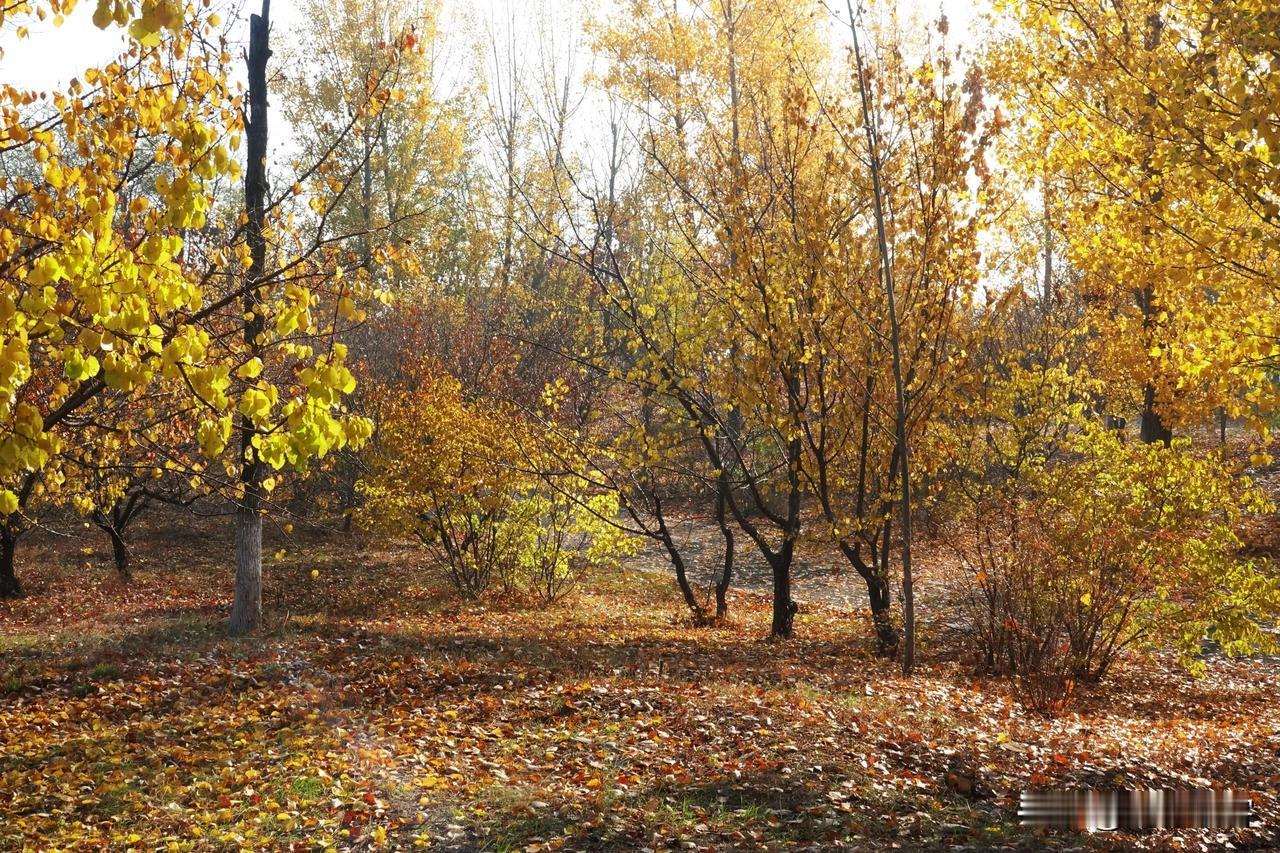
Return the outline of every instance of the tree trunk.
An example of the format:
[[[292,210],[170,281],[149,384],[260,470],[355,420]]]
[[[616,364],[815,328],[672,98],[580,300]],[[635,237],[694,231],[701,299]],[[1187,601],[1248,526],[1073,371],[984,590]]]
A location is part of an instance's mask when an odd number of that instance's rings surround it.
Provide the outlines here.
[[[695,593],[688,579],[687,569],[682,557],[674,546],[664,541],[673,565],[678,585],[685,602],[691,613],[695,624],[702,625],[706,623],[706,614]]]
[[[894,624],[891,612],[892,597],[887,575],[887,559],[881,569],[879,562],[873,559],[874,565],[869,565],[863,558],[858,547],[841,540],[839,547],[848,561],[863,579],[867,589],[874,631],[876,635],[877,653],[884,657],[895,657],[899,649],[900,637],[898,630]]]
[[[1144,387],[1144,402],[1140,426],[1140,440],[1144,443],[1163,443],[1165,447],[1171,446],[1172,436],[1171,429],[1165,425],[1154,405],[1155,395],[1154,385],[1149,384]]]
[[[678,586],[683,598],[693,617],[696,624],[702,625],[706,620],[706,615],[688,579],[687,568],[682,555],[672,539],[664,529],[661,535],[661,540],[668,553],[669,558],[673,566]]]
[[[265,276],[265,239],[267,127],[268,112],[266,66],[271,53],[269,48],[270,0],[263,0],[261,15],[251,15],[248,56],[249,100],[250,111],[247,129],[247,165],[245,174],[246,238],[250,251],[250,266],[247,272],[247,281],[255,285]],[[235,593],[229,628],[231,635],[244,635],[256,629],[261,617],[262,561],[262,464],[253,441],[256,430],[249,416],[242,416],[240,425],[241,439],[241,504],[236,513]],[[261,295],[257,286],[245,288],[244,307],[246,318],[244,340],[249,351],[256,356],[261,352],[260,336],[266,328],[260,307]]]
[[[372,276],[372,179],[372,145],[370,139],[370,129],[366,127],[362,134],[363,148],[362,182],[361,195],[363,225],[364,231],[361,238],[362,265],[368,275]]]
[[[0,530],[0,599],[14,599],[23,596],[22,588],[15,574],[15,556],[17,539],[7,530]]]
[[[127,580],[131,578],[130,563],[130,550],[122,531],[109,527],[107,532],[111,540],[113,555],[116,571],[122,579]]]
[[[791,564],[792,548],[791,543],[787,543],[779,554],[769,560],[772,571],[773,587],[773,607],[771,633],[774,637],[789,638],[793,635],[793,622],[797,607],[791,596]]]
[[[1053,277],[1053,253],[1052,230],[1050,216],[1050,189],[1047,175],[1043,182],[1043,235],[1044,273],[1042,293],[1042,308],[1045,318],[1052,316],[1054,300]]]
[[[911,674],[914,664],[914,603],[913,588],[911,491],[908,436],[907,431],[908,408],[901,354],[901,332],[897,310],[892,257],[887,242],[878,130],[873,123],[852,1],[847,0],[862,108],[863,120],[868,146],[874,213],[882,279],[887,302],[895,395],[895,430],[900,462],[901,490],[900,495],[902,520],[901,547],[904,635],[902,669],[905,676]]]
[[[794,616],[798,608],[791,596],[791,570],[795,546],[801,530],[801,486],[799,474],[803,450],[802,440],[798,436],[788,442],[787,461],[788,500],[784,540],[777,552],[770,552],[767,558],[773,573],[773,607],[772,636],[779,638],[792,637]],[[797,377],[793,374],[786,377],[790,398],[794,399],[798,397]],[[764,507],[757,501],[757,507],[763,511]]]
[[[229,629],[232,636],[241,636],[256,630],[261,618],[262,568],[262,519],[258,509],[242,506],[237,512],[235,552],[236,565],[235,594]]]
[[[877,639],[877,652],[882,656],[891,658],[897,654],[900,641],[900,635],[892,620],[891,609],[892,596],[887,578],[881,578],[875,583],[868,583],[868,592],[873,623]]]
[[[716,620],[723,620],[728,614],[727,592],[731,585],[735,552],[735,545],[733,533],[726,520],[726,511],[728,483],[722,478],[718,491],[716,519],[725,542],[725,548],[721,574],[715,588],[716,608]]]
[[[654,515],[658,525],[658,539],[663,545],[673,566],[678,585],[685,602],[693,617],[695,624],[701,625],[706,622],[706,615],[688,579],[687,568],[682,555],[672,536],[663,513],[661,500],[655,495],[653,499]]]

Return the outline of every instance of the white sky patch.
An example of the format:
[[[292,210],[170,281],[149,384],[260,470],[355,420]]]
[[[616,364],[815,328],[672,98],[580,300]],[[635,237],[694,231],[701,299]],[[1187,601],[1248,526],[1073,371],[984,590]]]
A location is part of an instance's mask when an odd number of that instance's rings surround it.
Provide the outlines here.
[[[121,52],[127,39],[121,27],[99,30],[91,21],[95,0],[82,0],[59,28],[49,19],[41,23],[34,18],[20,22],[30,33],[26,39],[17,38],[17,21],[9,20],[0,32],[0,80],[23,89],[48,90],[60,88],[87,68],[102,64]],[[560,3],[531,4],[528,0],[445,0],[442,7],[444,21],[457,21],[469,18],[478,21],[514,22],[519,32],[516,40],[530,45],[538,40],[537,28],[544,16],[530,13],[532,6],[543,5],[557,29],[576,25],[563,14],[554,14]],[[950,22],[952,42],[963,46],[973,42],[981,10],[987,6],[987,0],[900,0],[896,6],[903,21],[930,22],[944,12]],[[298,21],[298,4],[285,0],[274,0],[271,12],[275,38],[285,38]],[[238,37],[250,13],[256,12],[261,4],[249,0],[239,9],[240,26],[232,30]],[[847,18],[844,0],[825,0],[828,8],[843,19]]]

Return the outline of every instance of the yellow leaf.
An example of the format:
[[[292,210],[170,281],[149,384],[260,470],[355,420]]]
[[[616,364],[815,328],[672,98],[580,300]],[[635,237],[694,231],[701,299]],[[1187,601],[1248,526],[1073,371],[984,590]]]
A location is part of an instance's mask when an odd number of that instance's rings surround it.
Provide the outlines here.
[[[260,358],[254,357],[246,362],[237,369],[236,374],[239,378],[248,380],[255,378],[262,373],[263,364]]]

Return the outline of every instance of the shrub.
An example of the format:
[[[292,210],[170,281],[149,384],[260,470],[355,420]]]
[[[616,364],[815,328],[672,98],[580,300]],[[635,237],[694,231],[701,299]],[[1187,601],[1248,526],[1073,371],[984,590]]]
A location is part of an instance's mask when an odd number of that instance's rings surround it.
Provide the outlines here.
[[[1024,466],[1012,476],[970,492],[959,551],[974,580],[965,604],[977,652],[988,671],[1016,676],[1039,705],[1069,692],[1075,681],[1101,679],[1124,651],[1173,647],[1192,671],[1204,668],[1196,656],[1209,633],[1229,655],[1274,647],[1274,638],[1260,624],[1280,611],[1280,583],[1266,564],[1240,556],[1243,545],[1234,531],[1245,514],[1268,509],[1264,497],[1216,456],[1195,453],[1185,440],[1171,446],[1124,444],[1114,432],[1089,429],[1070,438],[1068,455],[1056,463]]]
[[[532,427],[517,408],[497,402],[465,397],[459,382],[426,366],[415,391],[384,389],[377,399],[378,440],[368,456],[368,473],[357,485],[364,502],[356,516],[366,529],[417,539],[433,557],[433,563],[461,595],[475,599],[496,585],[502,593],[549,603],[565,597],[589,567],[610,563],[633,549],[632,541],[609,522],[618,512],[618,499],[612,494],[589,494],[577,478],[539,476],[551,454],[542,444],[550,438]]]
[[[426,517],[421,517],[413,529],[415,534],[436,559],[435,564],[443,568],[449,581],[456,591],[467,598],[476,598],[488,590],[493,579],[507,577],[515,560],[515,545],[511,530],[502,522],[504,511],[500,506],[490,506],[470,495],[455,495],[453,500],[437,502],[437,508]]]
[[[514,587],[543,603],[551,603],[562,598],[570,592],[589,567],[615,564],[619,557],[634,553],[635,541],[609,522],[618,513],[618,501],[615,495],[599,495],[588,498],[561,494],[529,496],[518,502],[510,522],[515,531]]]

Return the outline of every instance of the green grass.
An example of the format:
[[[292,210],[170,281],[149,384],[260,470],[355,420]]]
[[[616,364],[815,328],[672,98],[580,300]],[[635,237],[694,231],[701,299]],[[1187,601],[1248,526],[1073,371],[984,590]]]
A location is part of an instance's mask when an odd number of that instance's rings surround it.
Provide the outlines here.
[[[96,679],[111,679],[117,677],[120,673],[119,668],[113,664],[109,663],[99,663],[92,668],[90,675]]]
[[[321,798],[325,792],[325,786],[320,780],[306,776],[300,776],[294,780],[291,787],[294,794],[300,798],[307,800],[315,800]]]

